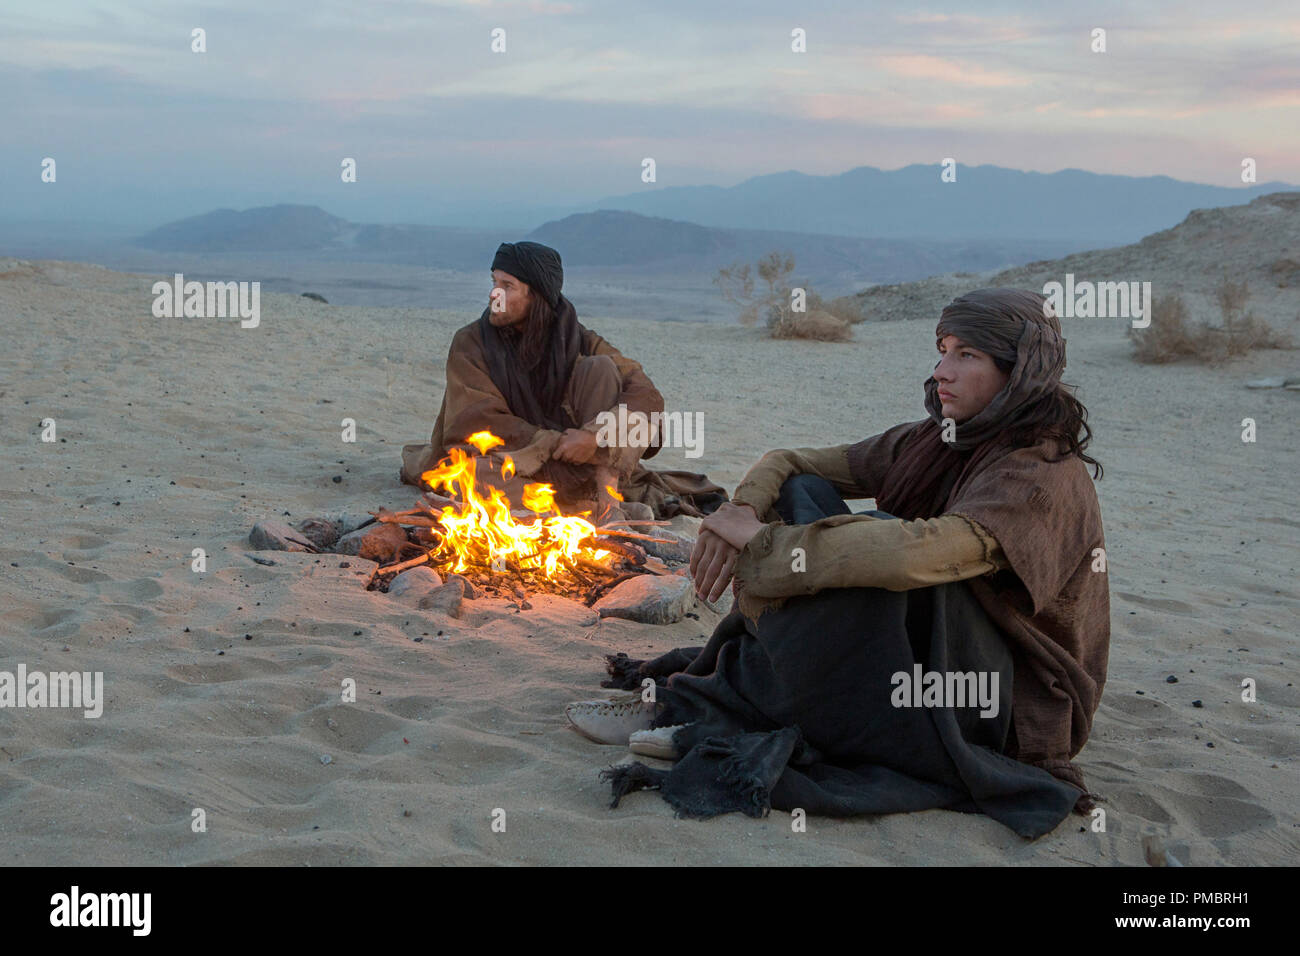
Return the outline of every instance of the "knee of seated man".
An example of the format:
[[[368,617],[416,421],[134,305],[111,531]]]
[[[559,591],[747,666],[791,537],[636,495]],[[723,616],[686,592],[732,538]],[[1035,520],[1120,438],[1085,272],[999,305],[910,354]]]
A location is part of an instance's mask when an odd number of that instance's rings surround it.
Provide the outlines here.
[[[575,411],[588,418],[598,410],[607,410],[618,397],[622,389],[622,378],[617,366],[609,355],[599,355],[581,356],[575,361],[568,388],[568,397]]]
[[[575,362],[574,370],[582,369],[583,373],[594,378],[611,377],[621,382],[621,377],[616,364],[611,356],[604,354],[596,355],[580,356]]]

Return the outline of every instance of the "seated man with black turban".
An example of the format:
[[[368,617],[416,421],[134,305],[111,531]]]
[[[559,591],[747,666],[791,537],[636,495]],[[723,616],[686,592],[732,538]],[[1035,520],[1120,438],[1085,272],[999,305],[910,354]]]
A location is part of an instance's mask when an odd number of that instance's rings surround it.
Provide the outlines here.
[[[478,319],[456,332],[447,357],[445,393],[429,443],[404,446],[401,480],[419,486],[422,476],[456,447],[479,459],[479,474],[504,492],[518,508],[525,483],[551,483],[559,505],[572,514],[589,509],[597,522],[625,517],[619,502],[631,502],[643,516],[705,515],[726,501],[726,490],[693,472],[647,470],[639,462],[659,452],[660,433],[647,434],[648,445],[600,443],[602,413],[619,414],[619,405],[626,406],[626,416],[664,412],[664,400],[640,365],[578,322],[575,306],[562,294],[563,270],[559,252],[544,245],[528,241],[501,244],[492,263],[493,288],[489,304]],[[504,442],[487,457],[466,441],[471,435],[488,430]],[[505,452],[513,460],[514,474],[500,474]],[[635,439],[637,430],[623,429]]]
[[[629,699],[570,705],[574,727],[600,742],[627,744],[634,752],[678,761],[670,772],[631,762],[610,769],[615,801],[635,789],[657,788],[682,816],[706,816],[737,810],[757,816],[771,808],[837,816],[944,808],[985,813],[1029,839],[1042,835],[1093,803],[1074,759],[1088,738],[1106,676],[1110,627],[1103,526],[1085,449],[1091,439],[1086,410],[1061,380],[1066,348],[1059,324],[1037,292],[986,288],[959,297],[943,310],[933,341],[940,358],[925,383],[926,419],[903,423],[850,445],[770,451],[751,469],[729,502],[704,520],[691,565],[698,593],[715,600],[733,578],[736,608],[719,623],[705,648],[682,648],[651,661],[610,658],[611,686],[639,691]],[[851,514],[845,499],[874,498],[880,511]],[[647,677],[659,684],[653,701],[640,688]]]

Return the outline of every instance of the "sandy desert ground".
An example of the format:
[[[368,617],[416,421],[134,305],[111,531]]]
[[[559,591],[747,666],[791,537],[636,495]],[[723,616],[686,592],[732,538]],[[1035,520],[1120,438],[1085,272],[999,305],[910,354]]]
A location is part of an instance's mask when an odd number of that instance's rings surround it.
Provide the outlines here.
[[[1110,557],[1113,633],[1109,681],[1080,765],[1107,812],[1105,833],[1076,816],[1031,844],[986,817],[941,811],[846,821],[814,819],[798,834],[785,814],[678,821],[655,794],[635,794],[613,811],[596,772],[627,754],[577,737],[561,715],[565,702],[599,695],[603,654],[623,650],[637,657],[704,640],[715,613],[662,628],[610,619],[575,627],[573,609],[543,598],[522,615],[489,601],[471,602],[459,621],[418,611],[362,587],[367,564],[305,554],[276,554],[274,567],[252,563],[246,534],[257,519],[410,505],[413,493],[396,481],[401,443],[426,438],[440,402],[445,351],[454,330],[478,315],[477,301],[442,310],[333,307],[288,295],[263,295],[260,327],[243,330],[235,319],[154,319],[150,277],[67,263],[0,260],[0,405],[4,411],[0,477],[0,669],[103,671],[106,701],[100,719],[60,710],[0,710],[0,861],[11,864],[969,864],[1143,865],[1142,834],[1160,833],[1175,855],[1194,865],[1292,864],[1300,851],[1300,693],[1297,689],[1297,391],[1244,389],[1245,380],[1298,371],[1297,352],[1262,352],[1221,368],[1135,365],[1119,319],[1066,320],[1070,380],[1092,412]],[[771,341],[741,326],[601,319],[577,304],[581,319],[643,363],[673,409],[704,413],[705,458],[693,462],[666,450],[653,465],[704,470],[730,489],[765,449],[842,443],[921,416],[921,383],[932,365],[934,316],[858,325],[849,345]],[[340,703],[340,680],[357,679],[358,703]],[[1258,682],[1258,702],[1240,701],[1244,677]],[[357,442],[341,442],[342,418],[357,420]],[[40,441],[43,418],[56,420],[58,442]],[[207,549],[207,572],[191,571],[193,548]],[[1241,441],[1244,417],[1257,422],[1257,442]],[[493,809],[506,810],[506,833],[491,830]],[[206,833],[191,830],[194,809],[206,811]]]

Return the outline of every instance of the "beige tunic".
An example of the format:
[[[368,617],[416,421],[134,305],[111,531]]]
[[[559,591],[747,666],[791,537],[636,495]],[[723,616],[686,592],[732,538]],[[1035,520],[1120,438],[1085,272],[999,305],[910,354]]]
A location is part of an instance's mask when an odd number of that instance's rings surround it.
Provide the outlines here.
[[[772,509],[783,483],[794,474],[809,474],[823,477],[845,498],[872,497],[872,491],[860,487],[850,474],[846,453],[850,445],[769,451],[747,474],[732,497],[733,503],[750,505],[768,525],[743,548],[734,570],[740,609],[751,617],[791,596],[811,594],[826,588],[878,587],[896,591],[931,586],[995,573],[1009,566],[998,542],[976,522],[958,514],[911,521],[884,520],[868,515],[834,515],[807,525],[786,526]]]

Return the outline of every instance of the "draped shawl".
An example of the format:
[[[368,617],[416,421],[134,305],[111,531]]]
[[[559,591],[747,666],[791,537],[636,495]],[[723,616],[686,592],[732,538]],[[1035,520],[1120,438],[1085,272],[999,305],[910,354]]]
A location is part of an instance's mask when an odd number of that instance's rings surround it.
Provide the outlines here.
[[[573,304],[564,295],[558,295],[559,304],[551,330],[549,343],[544,345],[541,362],[531,369],[525,368],[520,356],[522,337],[515,329],[497,327],[490,322],[491,307],[485,308],[478,322],[488,371],[493,383],[505,398],[513,415],[543,427],[559,431],[584,424],[570,421],[561,408],[574,363],[582,351],[582,333]]]

